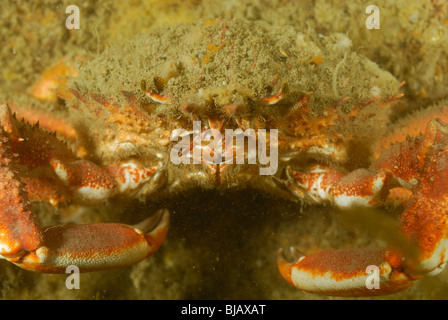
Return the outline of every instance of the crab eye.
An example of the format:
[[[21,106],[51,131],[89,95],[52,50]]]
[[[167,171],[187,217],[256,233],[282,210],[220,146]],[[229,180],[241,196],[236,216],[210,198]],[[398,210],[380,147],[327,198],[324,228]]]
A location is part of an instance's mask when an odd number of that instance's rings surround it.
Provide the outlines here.
[[[145,80],[141,80],[140,84],[140,88],[145,94],[147,96],[152,100],[155,102],[161,103],[162,104],[166,104],[171,103],[171,99],[170,97],[165,95],[161,95],[157,93],[153,92],[148,88]]]
[[[145,80],[141,80],[140,84],[140,88],[145,94],[147,89],[146,82]]]
[[[282,86],[280,90],[283,95],[287,95],[289,92],[289,87],[288,83],[285,82]]]
[[[262,103],[268,105],[273,105],[277,103],[282,100],[289,91],[289,87],[287,83],[284,83],[277,94],[272,96],[266,97],[262,99]]]
[[[158,92],[162,92],[164,89],[167,83],[167,80],[163,78],[156,75],[154,75],[153,78],[154,84]]]

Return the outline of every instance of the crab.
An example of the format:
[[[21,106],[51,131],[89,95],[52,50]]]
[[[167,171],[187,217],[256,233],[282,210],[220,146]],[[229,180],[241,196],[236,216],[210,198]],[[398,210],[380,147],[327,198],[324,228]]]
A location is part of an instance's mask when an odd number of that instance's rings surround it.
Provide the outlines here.
[[[388,126],[388,120],[402,97],[398,80],[366,58],[351,51],[351,41],[344,35],[317,36],[306,32],[300,33],[288,27],[272,28],[265,23],[240,20],[206,20],[192,25],[182,24],[141,35],[94,58],[77,57],[73,63],[66,57],[43,74],[31,91],[33,98],[58,106],[54,112],[38,110],[10,101],[0,104],[0,172],[1,178],[0,255],[23,269],[46,273],[62,273],[71,265],[77,265],[82,273],[134,264],[152,255],[166,237],[170,213],[164,208],[139,224],[132,226],[114,223],[41,227],[31,208],[31,202],[42,201],[57,206],[75,203],[88,206],[102,203],[113,198],[149,200],[179,193],[196,186],[219,191],[247,187],[256,188],[276,196],[312,204],[329,203],[342,209],[357,209],[389,205],[404,206],[400,232],[407,243],[381,248],[325,251],[309,257],[292,248],[296,261],[289,263],[281,249],[278,253],[278,268],[285,279],[300,290],[327,295],[360,296],[383,295],[403,290],[425,275],[435,275],[443,269],[448,258],[447,222],[448,188],[448,144],[447,107],[439,105],[400,122],[400,126]],[[379,269],[379,290],[366,287],[366,267],[374,265]],[[251,163],[255,146],[264,145],[272,163]],[[235,145],[225,130],[231,130],[248,141],[248,146]],[[267,174],[260,174],[267,164],[274,166]],[[181,156],[182,161],[174,163],[173,156]]]

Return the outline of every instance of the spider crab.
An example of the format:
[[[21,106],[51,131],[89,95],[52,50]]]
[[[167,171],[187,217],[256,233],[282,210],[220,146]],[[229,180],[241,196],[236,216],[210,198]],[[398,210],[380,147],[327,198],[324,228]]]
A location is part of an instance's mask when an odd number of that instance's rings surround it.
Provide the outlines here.
[[[0,255],[26,270],[51,273],[64,272],[68,265],[75,264],[83,271],[93,271],[133,264],[151,255],[162,243],[168,229],[168,212],[164,210],[134,227],[118,224],[66,225],[41,227],[31,211],[30,201],[46,201],[56,206],[71,202],[93,205],[114,197],[147,199],[160,194],[171,195],[194,186],[220,190],[248,186],[266,191],[274,195],[312,203],[330,203],[343,209],[382,206],[387,203],[405,204],[401,220],[401,232],[415,250],[393,245],[379,249],[333,250],[306,257],[295,249],[296,262],[288,263],[281,249],[278,255],[279,271],[290,283],[304,291],[333,295],[380,295],[401,291],[426,274],[438,274],[447,262],[448,144],[447,110],[442,104],[402,122],[400,127],[385,134],[387,121],[400,97],[400,84],[390,75],[365,58],[350,51],[351,41],[341,34],[320,37],[286,28],[276,29],[259,22],[208,20],[192,26],[184,25],[144,35],[91,61],[82,62],[78,72],[65,60],[48,70],[35,85],[32,94],[36,99],[59,104],[68,111],[61,117],[11,102],[0,104],[0,181],[1,185],[0,238]],[[212,129],[224,133],[225,129],[242,130],[279,129],[278,139],[268,149],[279,151],[278,171],[271,175],[260,175],[257,170],[261,165],[240,164],[221,160],[215,164],[202,158],[200,164],[173,164],[168,160],[174,137],[204,136]],[[366,268],[370,265],[378,266],[380,273],[380,289],[371,290],[366,287]],[[185,143],[184,155],[190,158],[195,147],[205,151],[210,144],[196,142]],[[205,124],[199,131],[192,127],[195,120]],[[243,147],[244,160],[249,158],[250,149]],[[73,76],[73,82],[66,83],[66,76]],[[265,138],[270,142],[274,141],[268,132]],[[225,145],[225,138],[217,144]]]

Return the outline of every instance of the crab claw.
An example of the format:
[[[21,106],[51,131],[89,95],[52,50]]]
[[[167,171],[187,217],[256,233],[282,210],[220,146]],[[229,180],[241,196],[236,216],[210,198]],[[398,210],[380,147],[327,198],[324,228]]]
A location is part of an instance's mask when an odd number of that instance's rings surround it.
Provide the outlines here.
[[[391,243],[387,249],[366,249],[325,251],[311,256],[297,255],[297,263],[287,263],[281,250],[279,253],[278,264],[280,272],[293,285],[305,291],[329,295],[350,296],[366,296],[390,294],[404,289],[425,275],[436,275],[444,269],[448,261],[448,184],[448,126],[436,120],[428,123],[424,134],[391,146],[389,150],[385,151],[372,167],[370,172],[381,170],[386,179],[371,179],[372,174],[362,175],[337,175],[327,171],[322,174],[317,171],[307,175],[296,175],[299,186],[318,190],[317,195],[324,195],[326,199],[338,194],[341,189],[345,197],[353,190],[369,191],[365,194],[375,196],[374,190],[389,190],[397,185],[410,190],[401,218],[400,236],[404,236],[404,243]],[[370,188],[349,188],[344,179],[350,176],[359,177],[350,180],[352,185],[361,185],[364,180]],[[381,202],[384,197],[372,197],[372,201],[354,202],[368,207]],[[334,202],[341,207],[341,202]]]
[[[134,161],[123,162],[105,167],[99,166],[92,162],[87,160],[79,160],[72,162],[64,162],[57,160],[52,160],[50,163],[59,179],[73,191],[74,198],[79,202],[89,204],[94,204],[101,203],[117,194],[125,194],[129,196],[136,196],[144,186],[149,185],[155,188],[159,185],[161,175],[157,172],[157,167],[145,167]]]
[[[153,254],[162,243],[166,236],[169,223],[169,210],[159,210],[157,214],[134,226],[113,223],[78,225],[63,225],[51,226],[43,229],[43,244],[35,250],[18,257],[5,258],[22,268],[27,270],[46,273],[65,273],[67,266],[75,265],[83,272],[95,271],[131,265],[136,263]]]
[[[375,248],[369,249],[345,250],[336,250],[324,251],[314,255],[309,256],[305,256],[295,248],[293,254],[298,261],[295,263],[288,263],[281,248],[278,253],[278,268],[283,277],[292,285],[306,292],[326,295],[339,296],[374,296],[394,293],[402,290],[413,284],[413,281],[405,274],[392,266],[387,260],[388,254],[387,250]]]

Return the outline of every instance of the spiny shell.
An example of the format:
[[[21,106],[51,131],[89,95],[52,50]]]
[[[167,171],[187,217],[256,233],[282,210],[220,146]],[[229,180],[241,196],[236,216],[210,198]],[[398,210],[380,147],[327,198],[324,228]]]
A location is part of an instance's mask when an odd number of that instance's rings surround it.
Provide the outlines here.
[[[244,119],[248,127],[256,129],[260,127],[278,129],[285,137],[292,120],[297,128],[279,153],[307,151],[291,147],[300,145],[301,138],[307,140],[306,149],[310,146],[310,137],[316,136],[340,147],[349,149],[348,144],[358,141],[374,140],[385,126],[389,113],[389,108],[376,108],[377,104],[365,101],[383,100],[397,93],[400,84],[394,77],[363,56],[352,51],[350,40],[344,34],[318,35],[307,30],[297,33],[293,28],[273,26],[261,21],[253,22],[237,19],[226,21],[201,21],[195,24],[181,24],[142,34],[124,43],[110,47],[105,53],[78,65],[80,75],[68,85],[77,90],[78,99],[67,103],[82,111],[82,120],[87,123],[94,145],[93,152],[106,163],[132,156],[146,156],[150,158],[155,154],[168,154],[173,143],[159,143],[162,136],[166,138],[173,129],[180,128],[191,129],[193,120],[202,120],[205,125],[212,115],[221,119],[224,128],[239,128],[238,119]],[[145,96],[140,87],[141,80],[145,81],[151,91],[170,98],[167,104],[156,103]],[[287,118],[301,109],[298,101],[309,93],[313,93],[306,110],[311,113],[305,117]],[[309,126],[307,117],[314,119],[318,116],[327,117],[330,112],[336,120],[324,121],[329,127]],[[267,104],[264,99],[279,93],[284,88],[285,98],[273,105]],[[345,115],[354,110],[362,116],[348,119]],[[307,129],[305,138],[302,133],[300,125]]]

